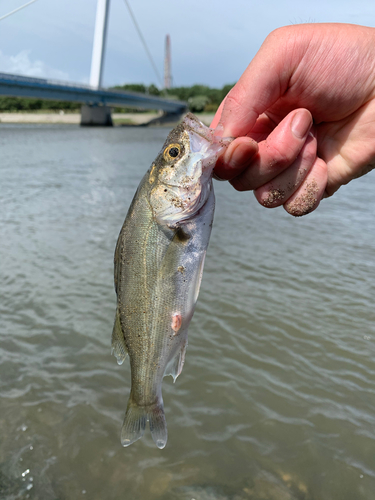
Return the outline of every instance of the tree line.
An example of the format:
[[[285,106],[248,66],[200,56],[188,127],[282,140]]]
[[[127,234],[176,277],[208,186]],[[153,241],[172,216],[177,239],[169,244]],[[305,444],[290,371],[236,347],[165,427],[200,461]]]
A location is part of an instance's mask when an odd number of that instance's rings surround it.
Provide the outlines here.
[[[182,100],[187,102],[190,110],[193,112],[215,112],[221,102],[234,84],[225,85],[221,88],[214,88],[199,84],[188,87],[176,87],[169,89],[158,89],[158,87],[152,84],[148,86],[141,84],[125,84],[125,85],[113,87],[113,89],[125,90],[172,99]],[[46,100],[40,99],[0,96],[0,112],[10,112],[25,111],[29,112],[36,111],[58,111],[60,110],[70,112],[79,110],[82,104],[75,102]],[[114,108],[114,111],[121,112],[131,112],[138,111],[131,108]]]
[[[194,112],[199,112],[203,111],[210,112],[215,112],[222,101],[230,90],[234,85],[234,83],[225,85],[221,88],[214,88],[204,85],[196,84],[192,86],[176,87],[169,89],[164,89],[160,90],[154,85],[146,86],[142,84],[127,84],[115,87],[115,88],[168,98],[175,99],[187,102],[190,110]]]

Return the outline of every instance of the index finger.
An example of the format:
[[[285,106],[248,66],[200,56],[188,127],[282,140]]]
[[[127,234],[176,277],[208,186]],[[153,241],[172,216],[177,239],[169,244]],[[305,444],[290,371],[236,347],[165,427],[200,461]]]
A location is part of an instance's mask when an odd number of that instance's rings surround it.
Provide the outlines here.
[[[220,120],[223,108],[225,103],[226,97],[225,97],[218,108],[212,121],[210,125],[210,128],[216,128]],[[218,135],[220,134],[215,134]]]
[[[292,60],[295,55],[284,49],[288,39],[284,31],[280,29],[273,32],[268,36],[258,52],[238,81],[228,94],[217,113],[221,116],[218,124],[216,115],[213,123],[218,126],[223,136],[235,137],[247,135],[251,130],[259,116],[273,105],[287,90],[290,78],[293,72]]]

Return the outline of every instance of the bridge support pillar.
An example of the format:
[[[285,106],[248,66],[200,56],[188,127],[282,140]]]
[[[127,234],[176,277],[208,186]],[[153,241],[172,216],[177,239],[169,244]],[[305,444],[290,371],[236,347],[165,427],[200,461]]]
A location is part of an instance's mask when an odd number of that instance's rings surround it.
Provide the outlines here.
[[[110,107],[106,106],[84,105],[81,108],[81,126],[112,126],[113,124],[111,115],[111,111]]]

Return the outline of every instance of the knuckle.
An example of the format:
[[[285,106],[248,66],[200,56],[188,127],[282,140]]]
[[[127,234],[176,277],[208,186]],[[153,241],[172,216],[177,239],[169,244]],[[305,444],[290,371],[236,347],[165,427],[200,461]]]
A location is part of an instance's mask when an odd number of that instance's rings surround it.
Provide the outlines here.
[[[266,147],[267,155],[270,159],[270,166],[273,168],[277,167],[281,169],[285,168],[293,162],[299,154],[300,150],[296,151],[282,143],[278,144],[265,141],[267,142]]]
[[[246,93],[246,89],[240,81],[230,90],[225,99],[225,107],[231,109],[242,106],[243,99],[245,98]]]
[[[313,164],[317,157],[316,155],[316,151],[312,149],[306,148],[303,152],[301,160],[301,164],[304,166],[310,166]]]
[[[290,38],[291,32],[290,26],[282,26],[284,27],[279,27],[270,32],[267,36],[264,43],[265,45],[269,45],[275,50],[282,52],[285,42]]]

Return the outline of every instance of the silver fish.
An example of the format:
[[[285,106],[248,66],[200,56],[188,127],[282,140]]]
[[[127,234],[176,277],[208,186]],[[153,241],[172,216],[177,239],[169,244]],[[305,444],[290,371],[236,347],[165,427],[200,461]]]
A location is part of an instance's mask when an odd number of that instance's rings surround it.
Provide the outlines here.
[[[161,151],[142,180],[135,195],[118,238],[115,254],[115,287],[117,295],[117,307],[112,337],[112,351],[121,365],[129,353],[131,368],[131,390],[121,434],[122,446],[128,446],[142,437],[148,420],[153,440],[160,450],[165,447],[167,440],[167,429],[161,389],[163,376],[171,375],[175,381],[182,370],[187,344],[188,326],[193,314],[200,287],[206,251],[209,241],[213,219],[215,201],[212,183],[212,174],[217,158],[231,140],[214,138],[213,130],[205,126],[193,114],[188,114],[180,125],[171,131]]]

